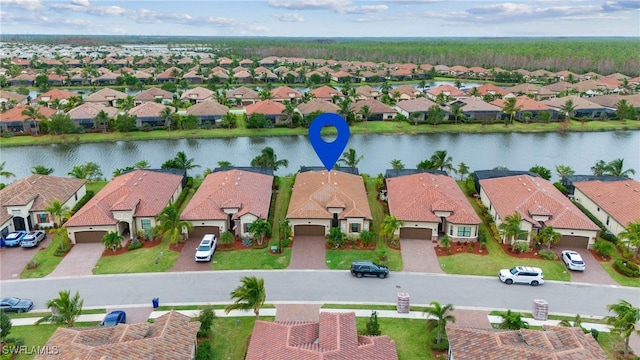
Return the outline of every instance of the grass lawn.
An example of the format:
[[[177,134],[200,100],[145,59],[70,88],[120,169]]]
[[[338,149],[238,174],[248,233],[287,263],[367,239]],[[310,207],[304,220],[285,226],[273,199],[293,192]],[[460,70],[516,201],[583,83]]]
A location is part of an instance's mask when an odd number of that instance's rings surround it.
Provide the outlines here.
[[[193,178],[193,183],[192,187],[183,190],[183,191],[187,191],[187,195],[185,197],[183,201],[180,205],[179,212],[182,213],[186,207],[189,202],[192,198],[199,187],[202,183],[204,179],[205,178],[199,177],[197,178]]]
[[[618,251],[614,251],[611,260],[608,262],[600,262],[600,264],[604,269],[611,277],[614,280],[621,285],[625,286],[636,287],[640,287],[640,278],[632,278],[624,276],[617,272],[613,267],[613,262],[617,259],[623,257]]]
[[[379,327],[382,335],[386,335],[395,341],[399,360],[424,359],[434,359],[430,350],[427,346],[429,339],[425,327],[425,320],[417,319],[405,319],[383,318],[378,318]],[[368,318],[356,318],[357,328],[361,331],[365,329]]]
[[[94,193],[95,194],[99,192],[104,186],[106,186],[109,181],[96,181],[92,182],[87,182],[86,185],[86,190],[89,191],[93,191]]]
[[[279,187],[277,195],[276,195],[274,207],[272,211],[272,234],[270,242],[270,245],[274,246],[278,245],[280,232],[278,221],[285,219],[292,192],[293,180],[294,180],[293,176],[279,176]]]
[[[285,269],[289,264],[291,253],[291,248],[285,248],[283,254],[271,254],[269,247],[262,249],[233,250],[229,251],[216,251],[211,263],[212,270],[231,270],[254,269]]]
[[[31,325],[29,326],[13,326],[9,335],[8,338],[23,339],[25,345],[29,351],[33,347],[43,346],[53,334],[57,328],[61,326],[56,324],[43,324],[36,326]],[[26,360],[35,358],[36,354],[20,353],[14,360]],[[85,326],[97,326],[98,322],[90,322],[88,323],[76,323],[76,326],[80,327]],[[63,351],[63,349],[57,349]]]
[[[213,323],[212,352],[213,356],[211,360],[244,359],[248,346],[248,339],[252,332],[255,321],[255,317],[247,317],[237,318],[216,318]],[[261,320],[269,321],[273,321],[274,317],[261,317]]]
[[[326,250],[326,255],[327,268],[335,270],[348,270],[352,262],[358,260],[368,260],[388,266],[391,271],[402,271],[402,261],[401,252],[397,250],[386,248],[384,244],[379,244],[377,250]],[[382,263],[378,258],[382,248],[386,251],[387,261]]]
[[[37,261],[40,265],[35,269],[23,269],[20,275],[21,279],[30,278],[41,278],[46,276],[52,272],[58,265],[62,261],[63,257],[54,256],[55,251],[60,245],[61,240],[55,238],[53,234],[48,234],[47,236],[53,237],[51,243],[44,249],[40,248],[35,254],[32,259],[32,261]]]
[[[101,257],[93,270],[93,274],[109,274],[132,273],[155,272],[163,272],[168,270],[173,267],[179,255],[178,252],[170,250],[169,240],[162,240],[161,244],[155,247],[149,248],[141,248],[118,255]]]

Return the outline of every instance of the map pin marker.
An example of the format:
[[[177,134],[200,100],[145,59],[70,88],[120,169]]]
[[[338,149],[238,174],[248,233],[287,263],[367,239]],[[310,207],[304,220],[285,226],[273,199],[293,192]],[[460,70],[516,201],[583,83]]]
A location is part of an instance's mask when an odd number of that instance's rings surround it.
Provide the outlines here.
[[[348,142],[350,135],[349,127],[345,120],[339,115],[332,113],[324,113],[315,118],[309,126],[308,135],[310,141],[316,153],[328,171],[332,169],[344,150]],[[321,129],[326,126],[332,126],[336,128],[337,132],[337,136],[335,140],[331,142],[326,142],[321,136]]]

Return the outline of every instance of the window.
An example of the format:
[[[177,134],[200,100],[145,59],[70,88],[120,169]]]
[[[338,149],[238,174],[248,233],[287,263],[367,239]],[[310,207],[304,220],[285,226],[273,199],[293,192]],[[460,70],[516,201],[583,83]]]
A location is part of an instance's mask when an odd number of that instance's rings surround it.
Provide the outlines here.
[[[249,233],[249,225],[252,223],[244,223],[243,226],[243,233]]]
[[[350,232],[353,233],[359,233],[360,231],[360,224],[358,223],[351,223],[350,226]]]
[[[607,216],[606,223],[607,227],[609,224],[610,220],[610,216]]]
[[[453,227],[451,224],[449,227],[449,235],[452,236],[453,236]]]
[[[460,237],[470,237],[471,235],[471,227],[469,226],[459,226],[458,229],[457,236]]]
[[[518,236],[517,240],[527,240],[528,238],[528,232],[526,231],[521,231]]]
[[[141,228],[146,231],[147,230],[151,230],[151,220],[149,219],[142,219],[141,222]]]
[[[47,221],[47,214],[43,213],[39,213],[41,214],[38,214],[38,222],[41,223],[46,223]]]

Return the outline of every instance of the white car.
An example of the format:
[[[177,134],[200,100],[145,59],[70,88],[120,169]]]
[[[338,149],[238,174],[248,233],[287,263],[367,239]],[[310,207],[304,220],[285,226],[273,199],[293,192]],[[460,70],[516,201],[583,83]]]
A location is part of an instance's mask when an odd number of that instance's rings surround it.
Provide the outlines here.
[[[536,267],[516,266],[510,269],[501,269],[498,275],[500,280],[504,283],[509,285],[514,283],[529,284],[533,286],[537,286],[544,283],[544,277],[541,269]]]
[[[581,271],[585,271],[586,267],[585,263],[582,258],[580,254],[574,251],[570,250],[564,250],[561,254],[562,259],[566,266],[570,270]]]
[[[46,237],[46,233],[44,231],[40,230],[30,231],[27,235],[25,235],[20,244],[22,248],[29,248],[38,246],[45,238]]]
[[[214,234],[206,234],[201,241],[199,246],[196,248],[195,259],[196,262],[205,261],[211,261],[213,255],[217,244],[217,240]]]

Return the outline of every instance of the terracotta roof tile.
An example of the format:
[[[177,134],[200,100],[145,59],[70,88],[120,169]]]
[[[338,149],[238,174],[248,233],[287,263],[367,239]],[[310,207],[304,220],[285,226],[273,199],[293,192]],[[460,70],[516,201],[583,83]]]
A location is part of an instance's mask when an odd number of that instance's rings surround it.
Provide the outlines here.
[[[270,100],[265,100],[263,101],[259,101],[253,104],[246,106],[245,110],[247,115],[251,115],[254,113],[258,113],[266,115],[278,115],[282,114],[283,110],[285,109],[285,105],[281,103]]]
[[[55,88],[48,91],[42,94],[36,98],[37,103],[38,102],[40,101],[51,102],[56,99],[57,99],[61,100],[71,98],[69,97],[80,96],[78,94],[68,91],[60,89]]]
[[[408,112],[408,113],[421,112],[427,112],[430,107],[437,104],[426,97],[415,98],[416,99],[406,100],[400,101],[396,103],[396,107]]]
[[[350,105],[351,110],[357,113],[365,106],[369,106],[369,112],[372,114],[390,114],[388,113],[394,114],[398,112],[395,109],[385,104],[378,100],[372,99],[365,100],[361,100],[354,103]]]
[[[66,222],[66,227],[97,225],[111,225],[119,222],[113,217],[112,210],[134,210],[134,217],[155,217],[170,202],[173,195],[181,184],[182,176],[146,170],[135,170],[113,179]]]
[[[587,109],[593,109],[604,110],[604,107],[585,98],[577,96],[567,96],[567,97],[547,99],[541,102],[546,105],[556,109],[560,110],[568,100],[572,101],[576,110]]]
[[[152,102],[147,102],[140,104],[129,110],[129,115],[134,115],[139,118],[154,117],[159,117],[162,111],[167,107],[173,111],[174,111],[174,108],[166,106],[168,105]]]
[[[607,182],[596,180],[595,181],[575,182],[574,186],[578,189],[617,221],[625,226],[631,222],[640,221],[640,182],[634,180]]]
[[[330,100],[333,99],[333,96],[336,95],[341,98],[345,96],[339,91],[329,86],[325,85],[318,88],[309,91],[309,93],[314,95],[316,99],[326,99]]]
[[[323,113],[338,113],[339,107],[331,102],[322,100],[312,100],[308,102],[298,105],[297,108],[301,114],[306,115],[314,112],[319,111]]]
[[[0,89],[0,99],[7,99],[7,101],[13,100],[17,103],[21,103],[21,102],[26,100],[27,96],[26,95],[22,95],[8,91]]]
[[[0,114],[0,122],[14,122],[19,121],[21,122],[27,120],[27,116],[22,115],[22,111],[26,109],[28,105],[18,105],[13,108],[6,111]],[[37,111],[48,119],[49,118],[56,113],[56,110],[48,107],[40,106],[41,107],[36,107]]]
[[[239,97],[246,100],[259,100],[260,98],[259,93],[252,89],[245,87],[239,87],[235,89],[228,92],[227,93],[227,97],[228,99],[237,98]]]
[[[363,85],[356,88],[356,94],[360,95],[367,98],[371,98],[378,97],[382,95],[381,91],[378,90],[372,87],[367,85]]]
[[[552,109],[545,104],[539,101],[535,100],[523,95],[516,98],[516,107],[521,107],[519,111],[521,112],[528,111],[548,111]],[[491,104],[498,106],[503,109],[505,103],[507,99],[497,99],[493,101],[492,100]]]
[[[197,87],[184,92],[180,98],[183,100],[192,100],[201,101],[214,98],[215,94],[213,91],[202,87]]]
[[[64,204],[67,201],[79,190],[83,187],[86,181],[81,179],[69,178],[34,174],[22,179],[12,182],[0,191],[0,204],[4,207],[14,205],[25,205],[34,199],[30,211],[41,211],[45,209],[51,201],[57,200]],[[5,208],[3,212],[7,212]]]
[[[450,85],[444,84],[437,87],[427,90],[427,94],[429,94],[434,97],[441,93],[443,93],[448,96],[454,97],[458,97],[465,96],[465,93],[461,90],[457,88]]]
[[[341,220],[350,217],[361,217],[367,219],[372,218],[363,181],[360,176],[350,174],[332,170],[331,172],[323,171],[309,171],[297,174],[286,218],[301,219],[330,219],[334,216],[327,209],[329,201],[335,202],[334,198],[345,204],[345,210],[338,215]]]
[[[238,212],[233,215],[233,219],[237,219],[244,215],[249,213],[263,219],[268,218],[272,192],[273,176],[234,169],[230,170],[211,173],[206,177],[182,213],[181,220],[227,220],[227,215],[222,209],[228,207],[239,207]]]
[[[72,109],[67,113],[73,120],[86,119],[94,119],[101,111],[105,111],[109,117],[113,118],[117,116],[118,112],[116,108],[112,107],[108,107],[100,103],[85,103]]]
[[[493,95],[498,94],[504,96],[508,94],[510,92],[505,89],[499,87],[493,84],[484,84],[478,87],[477,86],[478,93],[482,96],[489,94]]]
[[[122,99],[126,98],[128,94],[108,88],[103,88],[85,98],[85,102],[107,102],[111,100]]]
[[[294,89],[287,86],[283,86],[276,88],[271,91],[272,98],[275,100],[280,100],[297,99],[302,98],[302,94],[298,91]]]
[[[538,208],[542,207],[552,214],[550,220],[544,221],[546,225],[559,229],[599,230],[600,229],[549,181],[527,175],[518,175],[498,178],[480,180],[480,186],[487,195],[498,215],[502,219],[518,211],[524,221],[528,221],[536,227],[540,227],[539,222],[533,219],[531,212],[536,212]]]
[[[220,104],[215,100],[209,99],[196,104],[189,107],[186,111],[186,115],[194,115],[199,116],[210,115],[217,115],[221,116],[226,114],[230,111],[228,107]]]
[[[164,100],[169,100],[170,102],[173,98],[173,93],[161,89],[157,87],[152,87],[148,89],[141,92],[135,96],[135,101],[146,102],[153,102],[156,98],[160,98]]]

